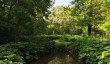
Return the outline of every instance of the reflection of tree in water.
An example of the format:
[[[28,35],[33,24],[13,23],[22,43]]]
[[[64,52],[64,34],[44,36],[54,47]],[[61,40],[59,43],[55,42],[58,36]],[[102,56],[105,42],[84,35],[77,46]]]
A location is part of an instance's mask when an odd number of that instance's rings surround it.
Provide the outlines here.
[[[65,55],[61,56],[63,55],[56,57],[54,57],[56,58],[52,60],[47,64],[73,64],[74,63],[73,59],[68,55],[63,56]]]
[[[69,53],[55,53],[48,55],[38,60],[31,63],[28,64],[80,64],[76,61],[75,57],[72,57],[73,55]]]

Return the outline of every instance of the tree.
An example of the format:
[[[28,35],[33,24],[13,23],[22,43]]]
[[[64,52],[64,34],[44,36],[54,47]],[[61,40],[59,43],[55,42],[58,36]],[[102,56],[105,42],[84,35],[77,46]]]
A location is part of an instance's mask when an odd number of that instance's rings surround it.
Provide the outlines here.
[[[40,21],[36,19],[43,19],[43,17],[47,15],[48,9],[52,4],[53,1],[51,0],[0,0],[0,8],[1,6],[0,11],[0,19],[1,17],[0,22],[0,30],[3,34],[2,36],[7,37],[7,39],[9,39],[12,35],[12,40],[13,38],[15,42],[18,42],[19,40],[19,36],[22,35],[28,35],[33,34],[35,29],[34,27],[35,21]],[[36,17],[37,14],[41,14],[43,16],[38,16]],[[6,36],[4,35],[9,33],[10,35],[6,35]],[[0,39],[1,38],[3,37],[0,37]],[[7,36],[11,36],[9,37]],[[5,40],[4,38],[3,40]]]
[[[58,6],[58,7],[53,8],[50,12],[48,19],[49,19],[49,23],[48,28],[51,29],[49,30],[53,32],[54,35],[54,33],[57,34],[63,34],[70,33],[70,29],[72,25],[73,27],[72,23],[74,20],[73,21],[73,16],[71,15],[73,10],[75,10],[69,6],[67,7],[62,6]]]
[[[92,28],[94,24],[94,27],[99,24],[103,23],[103,19],[104,21],[108,15],[109,10],[109,6],[108,3],[110,3],[109,0],[74,0],[73,3],[75,6],[77,12],[77,16],[81,17],[77,19],[80,19],[77,21],[81,24],[79,25],[84,25],[88,26],[88,35],[90,36],[92,32]]]

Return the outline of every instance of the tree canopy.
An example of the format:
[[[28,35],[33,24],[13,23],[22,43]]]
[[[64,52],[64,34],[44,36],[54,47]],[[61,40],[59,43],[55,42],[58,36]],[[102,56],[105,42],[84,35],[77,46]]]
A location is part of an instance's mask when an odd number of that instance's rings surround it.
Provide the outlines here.
[[[91,35],[91,32],[93,25],[95,29],[99,24],[104,23],[104,19],[105,21],[109,15],[110,11],[109,13],[110,8],[110,4],[109,6],[110,1],[108,0],[74,0],[72,3],[74,4],[77,11],[76,10],[77,16],[79,16],[78,20],[79,19],[81,20],[78,21],[80,25],[83,25],[88,26],[88,35]]]
[[[0,33],[1,39],[1,40],[5,40],[4,39],[9,37],[13,39],[13,37],[15,41],[19,41],[19,36],[22,35],[30,35],[34,33],[38,27],[39,27],[41,26],[37,26],[37,28],[35,27],[37,22],[39,23],[42,22],[42,23],[45,22],[43,18],[45,16],[47,16],[48,9],[51,5],[52,7],[52,5],[54,1],[50,0],[0,0],[0,19],[1,17],[0,22],[0,29],[1,35]],[[40,21],[40,22],[37,21],[41,20]],[[42,25],[41,23],[40,25]]]

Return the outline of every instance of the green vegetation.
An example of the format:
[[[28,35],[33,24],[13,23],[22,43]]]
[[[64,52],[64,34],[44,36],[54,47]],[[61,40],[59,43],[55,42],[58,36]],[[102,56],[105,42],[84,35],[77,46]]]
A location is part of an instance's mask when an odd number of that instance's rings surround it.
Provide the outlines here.
[[[59,52],[66,51],[66,47],[68,46],[66,46],[61,42],[60,44],[52,40],[62,39],[61,38],[62,36],[60,35],[56,36],[52,35],[48,36],[46,35],[42,36],[37,36],[32,38],[36,40],[28,40],[33,42],[24,42],[14,43],[10,43],[3,45],[0,46],[0,53],[1,51],[0,56],[0,63],[3,64],[7,63],[10,64],[22,64],[30,62],[34,60],[37,60],[42,57],[53,52],[57,51]]]
[[[53,8],[51,8],[54,3],[54,0],[0,0],[0,64],[25,64],[34,60],[37,60],[45,56],[54,52],[64,52],[62,53],[68,52],[76,56],[81,64],[110,64],[110,10],[110,0],[73,0],[70,5],[66,6],[67,7],[62,6],[58,6]]]
[[[78,37],[76,42],[75,42],[73,46],[75,46],[73,48],[74,50],[73,51],[76,55],[77,56],[79,57],[81,64],[109,64],[110,63],[109,58],[109,54],[110,56],[109,51],[110,53],[109,47],[110,49],[109,45],[110,47],[110,40],[103,38],[103,39],[99,37],[89,37],[85,36],[87,37],[80,37],[82,36]]]
[[[13,64],[11,63],[16,64],[17,62],[17,64],[21,63],[22,64],[26,62],[28,62],[36,59],[36,60],[42,57],[43,56],[44,56],[52,52],[54,52],[55,49],[56,51],[55,47],[56,49],[54,42],[53,43],[51,39],[50,43],[48,40],[48,43],[45,39],[49,40],[48,39],[47,37],[40,37],[39,35],[40,40],[41,40],[43,41],[36,40],[36,42],[35,43],[31,42],[19,42],[18,44],[14,43],[10,43],[3,45],[0,46],[0,53],[1,51],[0,56],[0,62],[4,64],[6,63]],[[41,39],[42,38],[44,39]],[[6,61],[8,62],[5,62]]]

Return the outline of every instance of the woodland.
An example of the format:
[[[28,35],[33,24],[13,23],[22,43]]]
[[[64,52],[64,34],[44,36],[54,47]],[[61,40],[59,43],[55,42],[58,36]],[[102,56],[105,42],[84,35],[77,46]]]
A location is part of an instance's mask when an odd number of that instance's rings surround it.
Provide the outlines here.
[[[67,6],[61,6],[53,7],[53,5],[55,1],[53,0],[0,0],[0,64],[26,64],[30,63],[34,60],[38,60],[43,57],[54,52],[68,52],[72,54],[76,57],[79,62],[79,64],[110,64],[110,0],[74,0]]]

